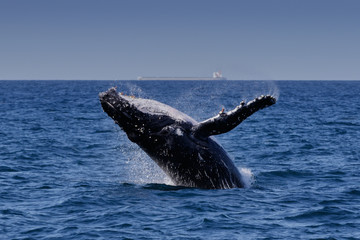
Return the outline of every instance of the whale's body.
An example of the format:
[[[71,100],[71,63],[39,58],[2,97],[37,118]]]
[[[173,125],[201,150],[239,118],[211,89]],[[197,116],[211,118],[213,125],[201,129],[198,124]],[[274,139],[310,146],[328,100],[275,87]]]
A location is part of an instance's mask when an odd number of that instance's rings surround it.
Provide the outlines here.
[[[258,110],[276,103],[276,99],[270,96],[262,96],[246,104],[243,102],[233,110],[227,113],[221,112],[216,116],[200,123],[183,113],[167,105],[154,100],[131,97],[122,95],[117,92],[115,88],[112,88],[107,91],[99,94],[101,104],[104,110],[125,132],[130,140],[140,146],[163,170],[172,180],[176,185],[209,189],[220,189],[242,187],[244,186],[240,173],[226,152],[216,141],[212,136],[227,132],[234,128],[250,115]]]

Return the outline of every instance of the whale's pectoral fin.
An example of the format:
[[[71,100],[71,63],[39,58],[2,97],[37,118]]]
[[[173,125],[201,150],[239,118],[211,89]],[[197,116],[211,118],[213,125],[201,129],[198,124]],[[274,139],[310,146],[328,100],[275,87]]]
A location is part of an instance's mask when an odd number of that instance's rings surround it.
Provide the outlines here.
[[[241,102],[241,104],[231,111],[226,113],[222,111],[216,116],[201,122],[193,128],[194,135],[201,136],[205,137],[225,133],[231,130],[241,123],[241,122],[254,113],[259,110],[272,105],[276,103],[276,99],[269,95],[265,96],[261,96],[247,103]]]

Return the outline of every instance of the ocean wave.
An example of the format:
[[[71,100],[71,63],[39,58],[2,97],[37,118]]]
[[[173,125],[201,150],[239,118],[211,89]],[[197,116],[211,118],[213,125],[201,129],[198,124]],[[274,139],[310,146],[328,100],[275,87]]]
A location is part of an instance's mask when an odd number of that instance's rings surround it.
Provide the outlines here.
[[[314,176],[315,174],[315,173],[310,171],[298,170],[287,169],[285,170],[277,170],[265,172],[262,172],[258,175],[268,177],[280,177],[284,178],[295,177],[305,177]]]

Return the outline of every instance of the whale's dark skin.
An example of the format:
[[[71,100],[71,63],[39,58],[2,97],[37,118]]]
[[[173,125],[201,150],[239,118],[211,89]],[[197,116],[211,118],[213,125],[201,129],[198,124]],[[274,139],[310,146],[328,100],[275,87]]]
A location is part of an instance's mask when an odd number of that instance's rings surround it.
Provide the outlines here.
[[[122,95],[117,92],[115,88],[112,88],[107,91],[99,94],[101,104],[104,110],[125,132],[130,140],[140,146],[163,170],[172,180],[174,184],[180,186],[193,187],[207,189],[216,189],[239,188],[244,187],[240,172],[225,151],[215,140],[212,136],[228,132],[234,128],[249,116],[255,112],[268,106],[273,105],[277,100],[271,96],[261,96],[246,104],[243,102],[233,110],[226,113],[222,111],[216,116],[199,123],[185,114],[169,106],[153,100],[136,98]]]

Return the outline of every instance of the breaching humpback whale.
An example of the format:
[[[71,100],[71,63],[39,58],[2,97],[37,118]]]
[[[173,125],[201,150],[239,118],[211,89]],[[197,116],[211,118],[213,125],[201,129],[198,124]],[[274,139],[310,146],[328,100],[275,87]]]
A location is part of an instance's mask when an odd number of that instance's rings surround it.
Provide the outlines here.
[[[117,92],[115,88],[112,88],[107,91],[99,94],[101,104],[103,109],[127,135],[130,140],[140,146],[163,170],[172,180],[175,185],[208,189],[218,189],[237,188],[244,187],[240,173],[224,149],[217,143],[212,135],[216,135],[228,132],[234,128],[248,117],[257,111],[275,103],[276,99],[269,95],[259,97],[247,103],[243,102],[233,110],[228,112],[221,111],[218,115],[202,122],[198,122],[187,115],[167,105],[154,100],[137,98],[123,95]]]

